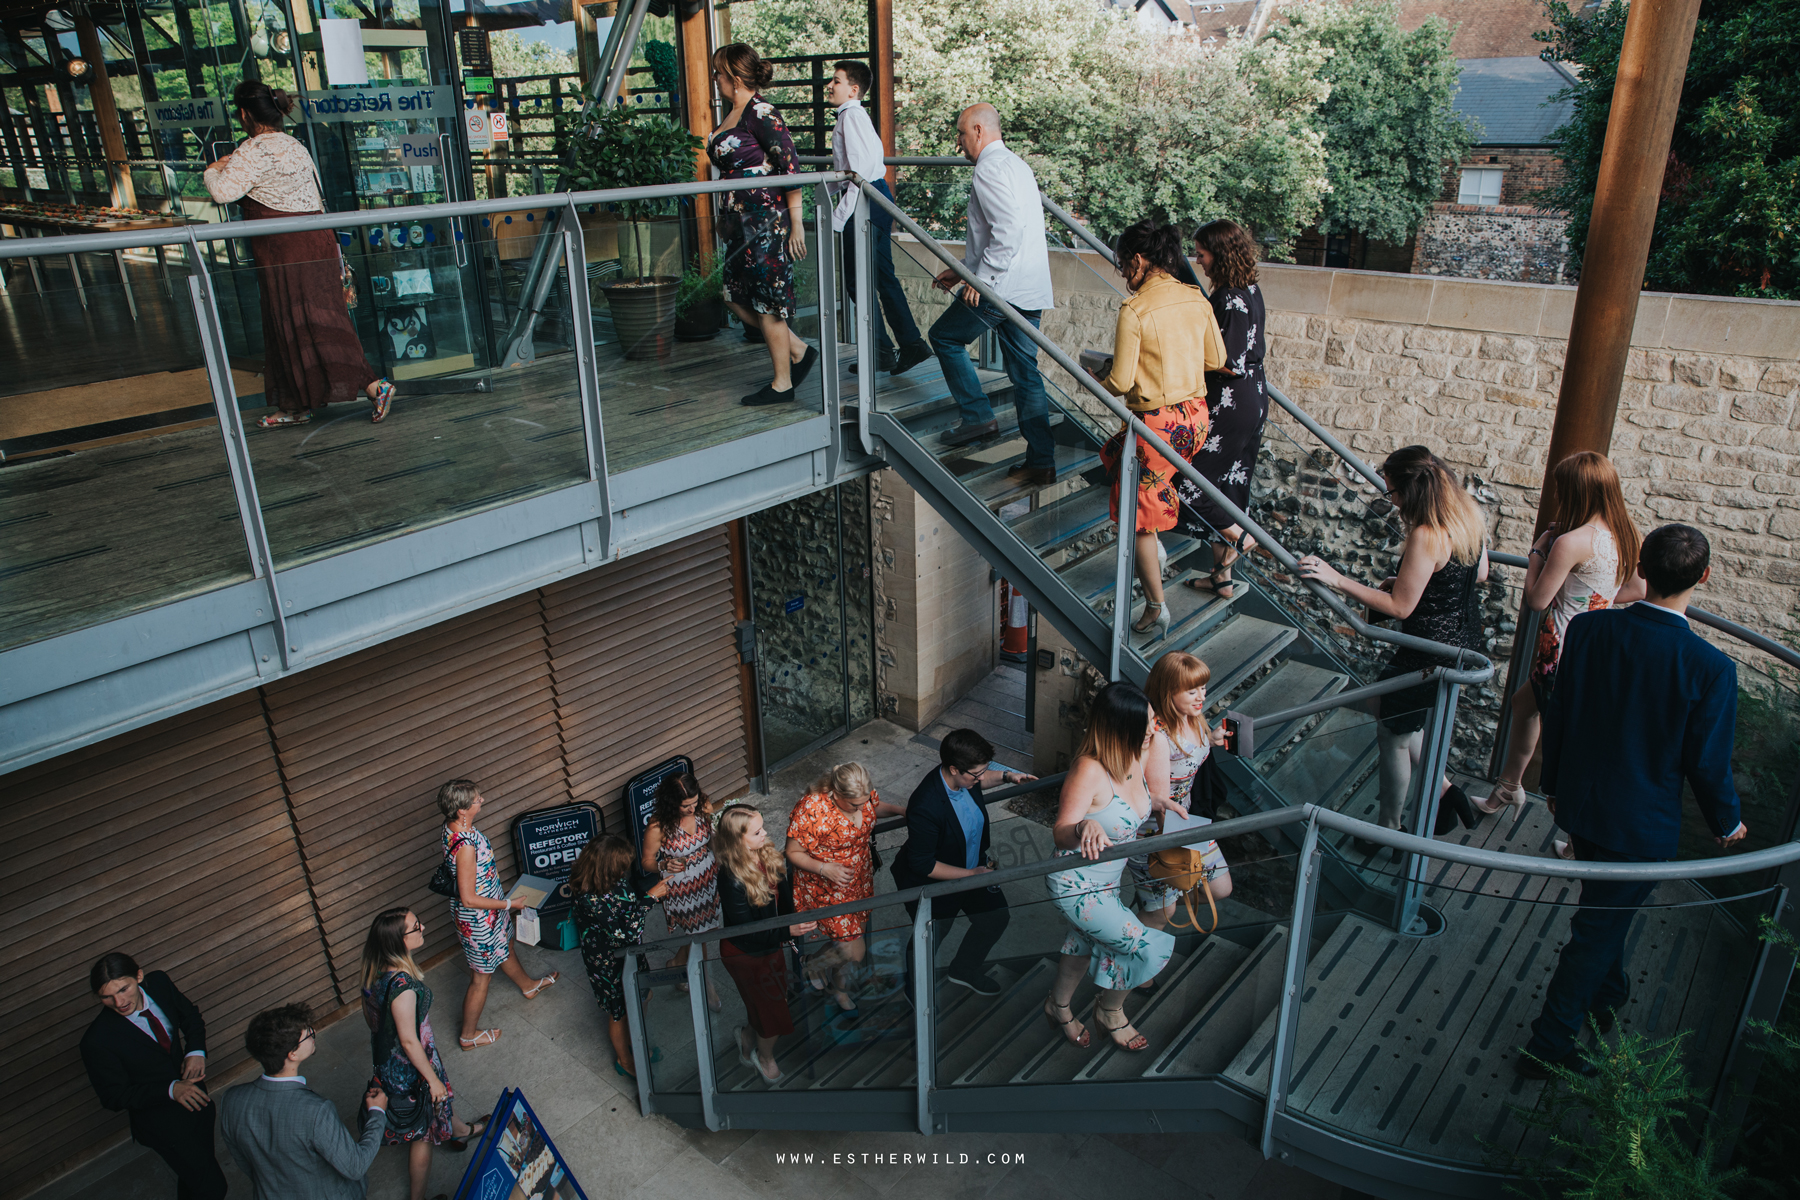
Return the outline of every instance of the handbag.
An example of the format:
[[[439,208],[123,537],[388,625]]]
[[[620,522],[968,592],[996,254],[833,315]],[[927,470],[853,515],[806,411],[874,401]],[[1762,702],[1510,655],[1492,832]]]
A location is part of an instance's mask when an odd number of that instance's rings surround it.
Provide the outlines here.
[[[447,858],[440,863],[428,882],[429,891],[451,898],[456,898],[458,894],[453,870],[450,864],[450,860]]]
[[[343,299],[347,309],[354,310],[358,304],[358,288],[355,274],[344,253],[342,244],[334,233],[333,240],[338,252],[340,285],[342,290]],[[310,163],[320,195],[320,206],[322,211],[324,186],[316,163]]]
[[[1190,928],[1209,934],[1218,928],[1219,920],[1216,904],[1207,876],[1209,858],[1216,858],[1219,866],[1225,866],[1225,860],[1215,840],[1192,846],[1176,846],[1153,852],[1148,859],[1148,875],[1182,892],[1187,916],[1187,925],[1181,925],[1179,915],[1171,919],[1170,928]],[[1212,916],[1212,925],[1201,931],[1196,915],[1195,895],[1203,891]]]
[[[388,1089],[385,1081],[381,1084],[388,1098],[386,1121],[388,1130],[401,1140],[411,1140],[426,1129],[430,1122],[434,1107],[430,1100],[429,1088],[422,1077],[415,1077],[413,1088],[397,1093]]]

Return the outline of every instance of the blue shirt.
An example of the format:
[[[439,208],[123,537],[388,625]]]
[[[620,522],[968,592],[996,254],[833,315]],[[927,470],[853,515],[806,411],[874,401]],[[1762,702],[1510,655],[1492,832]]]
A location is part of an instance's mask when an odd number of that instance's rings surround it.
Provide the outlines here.
[[[964,867],[971,870],[980,865],[980,842],[985,823],[985,813],[981,805],[977,803],[969,790],[952,788],[945,779],[940,768],[940,779],[944,784],[950,803],[964,832],[966,846]],[[994,764],[989,764],[989,769],[997,769]]]

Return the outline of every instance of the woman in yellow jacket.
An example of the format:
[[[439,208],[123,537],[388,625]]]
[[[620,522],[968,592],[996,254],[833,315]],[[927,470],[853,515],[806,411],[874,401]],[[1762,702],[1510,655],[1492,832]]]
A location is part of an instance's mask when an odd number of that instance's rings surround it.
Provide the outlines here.
[[[1199,288],[1178,281],[1183,241],[1178,229],[1146,220],[1127,228],[1119,237],[1115,252],[1131,294],[1119,312],[1111,370],[1101,383],[1184,458],[1191,459],[1205,440],[1208,427],[1205,374],[1225,365],[1225,349],[1214,311]],[[1132,629],[1139,634],[1168,630],[1169,614],[1163,591],[1157,533],[1175,528],[1179,510],[1175,469],[1160,452],[1140,441],[1135,565],[1147,603]],[[1118,520],[1121,471],[1119,465],[1124,435],[1123,429],[1103,447],[1102,458],[1112,482],[1111,516]]]

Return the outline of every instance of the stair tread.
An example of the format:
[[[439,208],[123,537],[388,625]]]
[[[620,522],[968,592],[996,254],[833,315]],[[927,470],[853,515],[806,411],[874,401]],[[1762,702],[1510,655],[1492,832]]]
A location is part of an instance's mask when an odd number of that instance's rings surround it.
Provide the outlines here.
[[[1170,625],[1166,635],[1153,630],[1148,634],[1132,634],[1132,647],[1147,660],[1152,660],[1168,650],[1190,641],[1218,624],[1231,612],[1235,600],[1245,594],[1241,589],[1230,599],[1186,586],[1185,580],[1196,575],[1191,571],[1182,571],[1164,583],[1165,603],[1169,605]],[[1110,620],[1109,595],[1104,595],[1094,607]],[[1132,620],[1141,617],[1144,604],[1140,601],[1133,604]],[[1209,684],[1209,689],[1222,696],[1225,689],[1217,689],[1215,684]]]
[[[1010,523],[1014,533],[1037,553],[1043,554],[1110,521],[1108,489],[1101,487],[1086,487],[1073,492],[1017,518]]]
[[[1317,803],[1336,808],[1336,799],[1363,772],[1373,765],[1375,750],[1375,716],[1357,709],[1334,709],[1324,722],[1307,736],[1305,742],[1286,755],[1266,778],[1268,787],[1290,805]]]
[[[1013,1084],[1065,1082],[1074,1079],[1094,1061],[1097,1056],[1112,1047],[1113,1043],[1092,1010],[1096,993],[1090,991],[1085,1004],[1072,1005],[1072,1009],[1088,1028],[1090,1037],[1088,1047],[1078,1046],[1059,1036],[1044,1045],[1015,1071],[1010,1080]],[[1178,950],[1164,969],[1164,975],[1179,971],[1185,966],[1187,957]]]
[[[1282,663],[1234,706],[1237,711],[1256,717],[1323,699],[1341,692],[1349,683],[1349,676],[1344,673],[1291,659]],[[1256,730],[1256,759],[1266,762],[1311,717],[1300,717],[1266,729],[1259,723]]]
[[[1045,1038],[1067,1041],[1048,1027],[1041,1000],[1036,1006],[1026,1008],[1013,1023],[994,1039],[988,1049],[955,1078],[954,1085],[1005,1084],[1026,1063],[1043,1053],[1046,1047]],[[1073,996],[1071,1008],[1078,1013],[1091,1004],[1095,989],[1090,981],[1083,977]],[[1037,1026],[1037,1037],[1032,1036],[1033,1026]]]
[[[1175,969],[1165,969],[1157,988],[1133,1016],[1133,1024],[1147,1038],[1152,1048],[1164,1044],[1185,1022],[1189,1016],[1223,985],[1251,952],[1243,947],[1222,937],[1208,937]],[[1075,1076],[1078,1080],[1124,1079],[1140,1076],[1144,1064],[1142,1052],[1123,1051],[1108,1042],[1097,1056]]]
[[[997,507],[1043,490],[1050,485],[1018,483],[1007,478],[1011,470],[1023,464],[1027,447],[1021,436],[993,449],[999,453],[982,456],[987,459],[978,470],[964,472],[947,460],[944,464],[959,476],[970,493],[991,507]],[[1096,465],[1099,460],[1097,451],[1087,446],[1071,446],[1057,443],[1054,447],[1057,480],[1065,480]]]
[[[1141,1074],[1147,1078],[1187,1077],[1216,1074],[1232,1062],[1278,999],[1288,937],[1286,925],[1272,927],[1211,997],[1152,1060]]]
[[[1113,546],[1109,544],[1060,567],[1058,572],[1068,586],[1087,602],[1093,604],[1109,599],[1116,585],[1116,557]],[[1164,535],[1164,542],[1172,563],[1199,546],[1197,541],[1173,535]]]

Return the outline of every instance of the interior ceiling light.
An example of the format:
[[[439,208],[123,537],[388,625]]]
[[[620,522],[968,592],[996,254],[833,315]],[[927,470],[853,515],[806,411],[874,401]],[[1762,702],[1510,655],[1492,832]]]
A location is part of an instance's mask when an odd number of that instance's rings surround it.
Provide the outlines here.
[[[79,79],[85,76],[89,70],[89,64],[85,59],[77,57],[69,60],[66,65],[67,71],[71,78]]]
[[[274,52],[286,55],[291,49],[291,40],[288,31],[284,29],[279,29],[274,32],[271,42]]]

